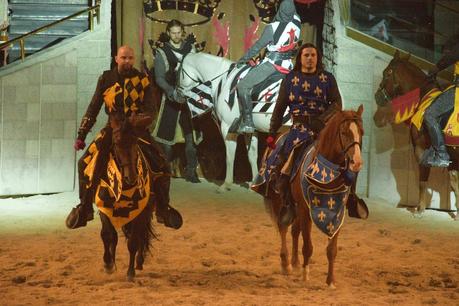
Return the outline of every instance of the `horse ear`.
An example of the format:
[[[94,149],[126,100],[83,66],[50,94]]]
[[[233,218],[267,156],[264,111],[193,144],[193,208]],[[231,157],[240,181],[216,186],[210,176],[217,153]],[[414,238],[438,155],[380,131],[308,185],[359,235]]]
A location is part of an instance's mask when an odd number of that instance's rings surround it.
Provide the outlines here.
[[[364,104],[361,104],[358,109],[357,112],[358,115],[361,116],[364,110],[363,105]]]

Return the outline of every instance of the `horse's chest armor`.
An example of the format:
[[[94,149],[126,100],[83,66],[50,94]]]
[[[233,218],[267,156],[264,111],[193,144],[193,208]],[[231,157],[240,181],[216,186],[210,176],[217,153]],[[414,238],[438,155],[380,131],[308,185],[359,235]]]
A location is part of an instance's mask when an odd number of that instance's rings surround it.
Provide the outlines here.
[[[303,165],[301,182],[304,196],[310,210],[310,215],[313,221],[321,231],[330,237],[334,236],[344,222],[345,206],[350,188],[344,184],[343,174],[339,170],[340,167],[326,160],[323,156],[319,155],[307,166]]]

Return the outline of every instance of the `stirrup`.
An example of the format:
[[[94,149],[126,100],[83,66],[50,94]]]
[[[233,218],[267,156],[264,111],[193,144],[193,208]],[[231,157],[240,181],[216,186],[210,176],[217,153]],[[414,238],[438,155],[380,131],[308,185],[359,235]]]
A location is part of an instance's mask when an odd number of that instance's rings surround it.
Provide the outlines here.
[[[251,125],[245,123],[241,123],[237,131],[238,134],[253,134],[255,132],[255,128],[253,124]]]

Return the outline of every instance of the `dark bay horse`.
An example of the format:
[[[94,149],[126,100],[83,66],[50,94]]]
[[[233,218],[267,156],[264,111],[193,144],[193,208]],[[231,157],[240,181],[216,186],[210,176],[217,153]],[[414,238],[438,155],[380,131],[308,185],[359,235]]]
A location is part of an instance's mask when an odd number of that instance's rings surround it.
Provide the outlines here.
[[[108,155],[107,170],[102,176],[96,189],[95,202],[99,209],[102,224],[101,235],[104,245],[104,253],[103,257],[105,271],[110,274],[116,270],[115,260],[116,248],[118,240],[117,229],[121,228],[127,239],[127,244],[130,256],[127,274],[128,280],[132,281],[135,276],[135,269],[142,270],[145,257],[149,251],[151,243],[155,236],[152,226],[152,219],[155,201],[152,195],[152,185],[156,177],[150,168],[145,154],[149,141],[136,136],[134,127],[127,128],[121,119],[109,118],[110,128],[103,129],[102,133],[111,132],[111,147]],[[139,115],[136,122],[143,126],[150,124],[153,117]],[[97,145],[97,139],[90,145]]]
[[[303,278],[306,282],[309,278],[309,261],[312,255],[313,249],[311,237],[311,232],[313,221],[312,216],[317,212],[313,210],[313,206],[318,206],[316,202],[316,196],[311,196],[311,190],[326,196],[335,194],[339,194],[342,202],[341,210],[337,215],[343,220],[351,184],[343,182],[348,170],[358,174],[363,164],[361,153],[361,144],[363,132],[362,119],[363,105],[357,111],[341,111],[337,113],[327,122],[326,126],[321,132],[314,146],[307,149],[302,159],[300,168],[293,175],[290,186],[293,200],[297,207],[297,216],[292,226],[292,256],[290,260],[286,237],[288,230],[288,226],[283,226],[278,223],[281,204],[279,195],[270,189],[265,199],[266,206],[279,230],[281,238],[281,249],[280,254],[282,271],[286,274],[291,274],[292,266],[299,267],[298,252],[298,243],[300,232],[303,238]],[[337,242],[341,225],[333,230],[333,235],[329,235],[329,239],[327,248],[328,270],[326,282],[330,288],[335,288],[334,263],[337,253]],[[315,167],[318,156],[332,164],[336,165],[334,173],[330,183],[318,182],[309,183],[310,174],[318,173],[320,178],[325,176],[324,171],[330,169],[318,168],[323,170],[317,172]],[[328,203],[333,211],[334,200],[329,198]],[[331,229],[332,225],[328,224],[327,228]],[[327,176],[332,176],[330,171]]]
[[[435,82],[426,78],[426,74],[419,68],[409,61],[409,55],[403,58],[397,50],[394,57],[383,72],[383,78],[375,95],[375,99],[377,104],[377,110],[373,118],[376,126],[381,127],[394,122],[398,111],[398,120],[400,117],[400,113],[392,103],[393,99],[404,95],[418,88],[420,91],[419,97],[421,98],[427,93],[439,86]],[[411,118],[417,109],[414,109],[405,119],[410,123],[410,138],[413,146],[415,158],[419,166],[419,203],[414,212],[418,215],[422,214],[427,206],[430,199],[427,188],[427,183],[430,172],[430,168],[420,164],[421,157],[426,149],[430,147],[430,138],[427,130],[422,126],[420,130],[412,123]],[[448,168],[450,180],[450,185],[456,196],[456,208],[459,208],[458,204],[459,194],[459,154],[458,147],[448,145],[447,148],[452,162]],[[455,216],[451,213],[452,217],[457,219],[457,213]],[[444,94],[442,92],[437,98]]]

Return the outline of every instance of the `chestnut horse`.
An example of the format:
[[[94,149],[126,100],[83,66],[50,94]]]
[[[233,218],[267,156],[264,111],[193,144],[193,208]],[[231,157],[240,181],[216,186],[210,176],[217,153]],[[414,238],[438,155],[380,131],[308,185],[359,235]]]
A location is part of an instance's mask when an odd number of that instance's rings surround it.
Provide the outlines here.
[[[331,193],[339,189],[344,192],[343,205],[346,205],[350,189],[349,184],[344,184],[344,176],[346,171],[359,172],[363,164],[361,156],[361,143],[363,134],[362,119],[363,106],[359,106],[358,111],[341,111],[335,114],[327,123],[325,127],[320,133],[314,146],[309,147],[303,155],[300,168],[292,174],[291,187],[292,198],[297,208],[297,216],[292,226],[292,256],[290,261],[289,252],[287,246],[286,237],[289,226],[283,226],[278,223],[281,204],[279,195],[270,188],[265,199],[265,204],[273,220],[277,225],[281,238],[281,247],[280,254],[282,271],[286,274],[291,274],[292,266],[299,267],[298,252],[298,243],[300,232],[303,238],[303,280],[307,281],[309,277],[309,261],[312,255],[313,249],[311,237],[311,228],[313,224],[311,206],[316,204],[309,200],[308,190],[304,190],[304,181],[306,177],[306,169],[313,165],[314,157],[320,156],[339,167],[337,178],[329,185],[322,185],[320,190]],[[337,253],[337,244],[340,226],[329,239],[327,248],[328,268],[328,273],[326,281],[330,288],[335,288],[334,263]],[[344,214],[344,207],[342,213]]]
[[[421,97],[438,86],[435,82],[426,78],[426,74],[419,68],[409,61],[409,55],[403,58],[397,51],[391,61],[383,72],[383,78],[375,95],[375,99],[377,104],[377,110],[373,118],[376,126],[381,127],[394,122],[395,118],[391,100],[419,88]],[[410,138],[413,146],[415,158],[419,166],[419,203],[414,212],[418,215],[422,214],[427,206],[430,197],[427,190],[427,183],[430,172],[430,168],[420,164],[421,157],[426,149],[430,147],[430,138],[426,128],[422,127],[419,131],[415,125],[410,124]],[[452,162],[448,168],[450,180],[450,185],[456,196],[456,202],[455,206],[459,209],[458,203],[459,195],[459,153],[456,146],[446,146]],[[453,218],[457,219],[457,217],[450,213]],[[446,93],[440,94],[437,98]]]

